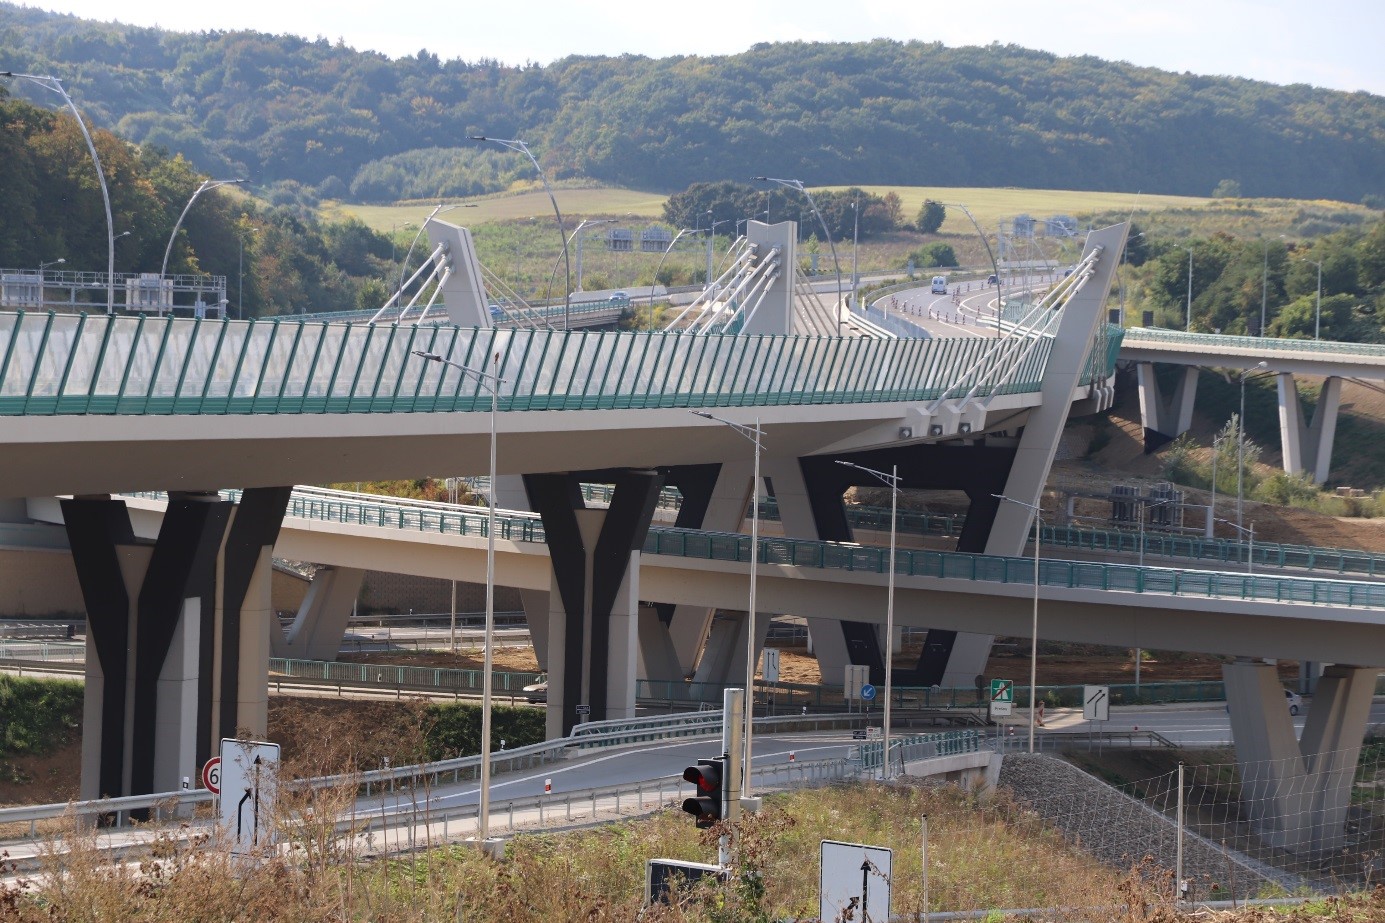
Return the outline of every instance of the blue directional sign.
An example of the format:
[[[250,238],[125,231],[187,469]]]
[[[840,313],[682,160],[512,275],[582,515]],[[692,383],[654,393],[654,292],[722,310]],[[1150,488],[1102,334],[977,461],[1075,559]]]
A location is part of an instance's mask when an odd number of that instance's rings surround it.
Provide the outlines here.
[[[868,683],[861,686],[860,697],[867,702],[872,701],[876,698],[877,692],[876,687]]]

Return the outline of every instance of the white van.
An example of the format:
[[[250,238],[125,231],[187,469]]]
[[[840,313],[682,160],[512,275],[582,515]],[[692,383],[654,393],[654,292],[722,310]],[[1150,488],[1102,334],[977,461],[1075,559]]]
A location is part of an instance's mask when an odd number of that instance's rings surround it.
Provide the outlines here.
[[[945,276],[938,275],[933,277],[931,281],[931,292],[935,294],[946,294],[948,291],[947,280]]]

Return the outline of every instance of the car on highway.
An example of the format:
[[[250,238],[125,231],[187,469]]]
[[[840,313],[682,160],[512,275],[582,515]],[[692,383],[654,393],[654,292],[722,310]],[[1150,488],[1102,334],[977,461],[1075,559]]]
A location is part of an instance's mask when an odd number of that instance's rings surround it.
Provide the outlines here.
[[[931,294],[944,294],[948,293],[947,280],[945,276],[938,275],[931,278]]]
[[[526,700],[530,703],[545,703],[546,701],[548,686],[548,679],[546,673],[539,675],[534,683],[524,686],[522,690],[526,697]]]
[[[1303,706],[1303,702],[1301,696],[1286,688],[1283,691],[1285,696],[1286,706],[1291,716],[1298,716]],[[1230,708],[1229,704],[1225,707],[1229,714]]]
[[[987,285],[999,285],[997,274],[990,274],[987,279]]]

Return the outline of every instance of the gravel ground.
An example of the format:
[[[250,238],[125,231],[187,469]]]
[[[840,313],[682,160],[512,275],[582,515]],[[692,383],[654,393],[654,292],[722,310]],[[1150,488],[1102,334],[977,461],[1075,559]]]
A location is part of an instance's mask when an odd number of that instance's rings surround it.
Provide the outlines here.
[[[1127,871],[1147,857],[1160,869],[1173,870],[1176,860],[1176,824],[1139,801],[1066,762],[1043,755],[1011,754],[1004,756],[999,782],[1019,800],[1104,864]],[[1281,888],[1291,892],[1308,887],[1307,882],[1234,852],[1224,852],[1221,847],[1189,832],[1184,835],[1184,877],[1190,884],[1193,899],[1206,900],[1214,884],[1238,897],[1265,895]]]

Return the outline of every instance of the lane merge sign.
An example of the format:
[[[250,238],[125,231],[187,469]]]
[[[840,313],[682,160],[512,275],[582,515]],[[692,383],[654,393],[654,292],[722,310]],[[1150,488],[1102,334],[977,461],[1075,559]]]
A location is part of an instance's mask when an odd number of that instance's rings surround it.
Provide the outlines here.
[[[1002,717],[1012,715],[1014,691],[1014,684],[1012,680],[1004,679],[992,679],[990,683],[990,711],[992,716]]]
[[[1089,686],[1083,687],[1083,710],[1084,718],[1088,720],[1103,721],[1109,720],[1110,695],[1108,686]]]

